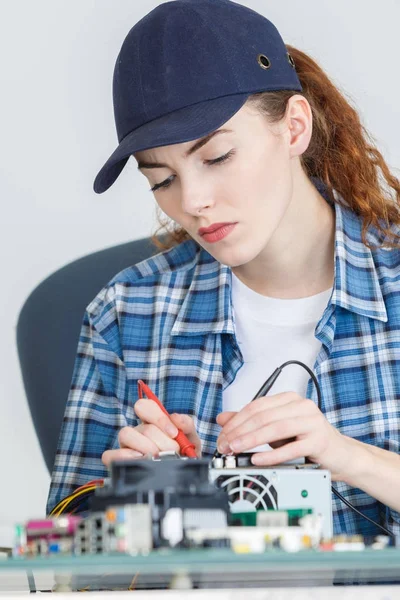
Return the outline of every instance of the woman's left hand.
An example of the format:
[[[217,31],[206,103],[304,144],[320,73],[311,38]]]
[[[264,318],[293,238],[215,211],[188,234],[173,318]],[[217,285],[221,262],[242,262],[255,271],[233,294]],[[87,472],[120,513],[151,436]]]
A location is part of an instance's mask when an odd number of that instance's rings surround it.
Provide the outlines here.
[[[276,443],[285,440],[284,444],[270,451],[254,453],[252,463],[258,466],[267,466],[274,465],[297,458],[306,457],[311,461],[320,464],[322,468],[330,470],[333,480],[342,480],[351,460],[351,439],[343,435],[330,424],[312,400],[303,398],[294,392],[287,392],[256,399],[248,404],[240,412],[223,412],[218,415],[217,422],[222,428],[217,444],[219,450],[222,454],[245,452],[259,445]]]

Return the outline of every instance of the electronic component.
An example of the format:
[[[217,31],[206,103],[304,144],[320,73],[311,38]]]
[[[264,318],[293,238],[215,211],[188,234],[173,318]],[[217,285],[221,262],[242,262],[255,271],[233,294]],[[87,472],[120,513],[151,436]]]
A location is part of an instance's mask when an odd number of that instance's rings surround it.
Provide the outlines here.
[[[131,504],[122,506],[108,508],[105,512],[94,512],[81,521],[76,531],[74,543],[75,553],[79,555],[86,554],[98,554],[119,552],[133,554],[150,552],[153,546],[151,506],[147,504]]]
[[[160,459],[124,461],[113,462],[110,469],[110,478],[107,484],[97,489],[90,502],[90,508],[92,512],[106,511],[111,507],[115,508],[119,506],[143,504],[150,506],[152,526],[152,537],[154,547],[177,544],[184,539],[184,532],[186,528],[203,526],[207,523],[215,522],[219,526],[227,526],[229,510],[228,498],[224,490],[218,489],[209,479],[209,461],[205,459],[176,459],[169,453],[163,455]],[[178,533],[170,535],[171,527],[164,526],[164,518],[170,523],[174,518]],[[173,509],[178,509],[173,513],[169,513]]]
[[[286,526],[255,527],[241,526],[234,526],[218,529],[195,529],[187,532],[187,537],[193,546],[211,546],[210,541],[228,540],[233,551],[242,553],[246,552],[263,552],[269,548],[280,548],[292,552],[310,548],[318,548],[321,537],[322,525],[322,518],[314,515],[306,515],[300,519],[298,525],[290,527]]]
[[[233,515],[237,513],[254,512],[260,510],[273,510],[310,509],[314,514],[322,517],[322,535],[329,539],[332,535],[332,513],[331,480],[329,471],[320,469],[314,464],[291,465],[287,464],[269,468],[251,466],[241,467],[236,466],[238,460],[244,462],[244,457],[227,456],[214,458],[210,472],[210,481],[227,492],[230,506],[230,511]],[[220,465],[220,460],[224,461],[222,469]],[[213,466],[217,459],[218,468]]]
[[[14,556],[30,555],[34,556],[52,554],[70,554],[73,549],[73,542],[75,533],[82,519],[80,516],[71,516],[56,517],[39,520],[30,520],[24,525],[16,525],[16,541],[14,551]]]

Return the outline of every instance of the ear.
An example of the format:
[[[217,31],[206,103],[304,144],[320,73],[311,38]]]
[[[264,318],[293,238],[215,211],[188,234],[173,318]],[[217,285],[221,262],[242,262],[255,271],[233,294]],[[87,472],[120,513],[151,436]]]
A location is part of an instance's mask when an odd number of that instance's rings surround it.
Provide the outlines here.
[[[311,140],[313,119],[311,107],[307,99],[300,94],[296,94],[289,99],[285,117],[289,139],[289,152],[291,158],[302,155],[307,149]]]

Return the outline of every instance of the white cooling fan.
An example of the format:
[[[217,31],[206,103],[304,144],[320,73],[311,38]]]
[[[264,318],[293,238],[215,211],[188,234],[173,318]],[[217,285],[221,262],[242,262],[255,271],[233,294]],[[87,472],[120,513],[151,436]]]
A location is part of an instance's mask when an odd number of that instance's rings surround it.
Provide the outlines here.
[[[266,510],[271,509],[278,509],[278,497],[276,489],[266,477],[261,475],[253,475],[246,473],[239,473],[232,475],[220,475],[215,482],[217,486],[227,491],[231,512],[247,512],[262,509]]]

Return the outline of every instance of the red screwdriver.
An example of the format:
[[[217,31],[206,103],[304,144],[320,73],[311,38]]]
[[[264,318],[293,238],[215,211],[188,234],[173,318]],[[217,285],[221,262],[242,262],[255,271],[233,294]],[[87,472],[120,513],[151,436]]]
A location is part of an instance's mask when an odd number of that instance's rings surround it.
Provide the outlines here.
[[[195,445],[191,443],[184,433],[178,428],[178,433],[174,439],[178,444],[180,449],[180,453],[182,456],[186,456],[190,458],[197,458],[195,449]],[[156,402],[166,416],[170,417],[169,413],[161,402],[148,386],[141,380],[138,380],[138,394],[140,399],[144,398],[143,394],[146,394],[148,398]]]

